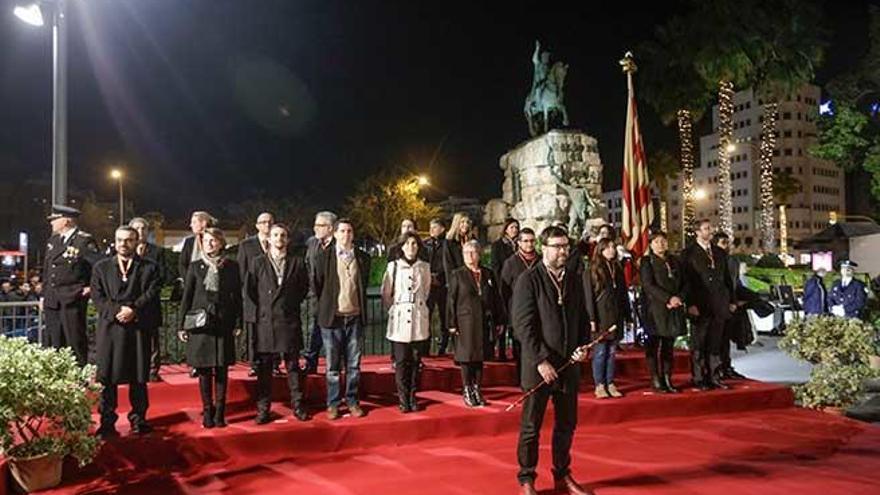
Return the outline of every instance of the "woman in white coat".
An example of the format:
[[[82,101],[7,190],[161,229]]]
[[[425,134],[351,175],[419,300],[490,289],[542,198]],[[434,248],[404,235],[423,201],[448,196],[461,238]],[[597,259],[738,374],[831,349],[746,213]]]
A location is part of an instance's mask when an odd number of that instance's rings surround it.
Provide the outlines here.
[[[415,232],[402,235],[402,248],[403,256],[391,262],[387,266],[381,289],[383,303],[389,312],[386,338],[392,343],[392,353],[395,364],[395,376],[399,399],[399,407],[403,414],[419,410],[415,396],[419,375],[421,356],[428,351],[430,332],[430,312],[426,306],[431,284],[430,265],[426,262],[418,259],[419,239]]]

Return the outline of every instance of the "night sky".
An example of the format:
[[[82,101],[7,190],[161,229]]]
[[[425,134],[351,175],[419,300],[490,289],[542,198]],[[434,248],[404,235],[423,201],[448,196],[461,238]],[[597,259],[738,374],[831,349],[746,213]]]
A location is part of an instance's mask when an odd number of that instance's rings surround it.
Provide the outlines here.
[[[106,176],[110,166],[123,162],[129,176],[127,190],[139,212],[158,210],[173,218],[193,209],[215,209],[250,198],[309,195],[318,207],[336,207],[359,180],[381,167],[400,166],[432,177],[432,200],[452,194],[487,199],[500,196],[499,155],[529,137],[521,107],[532,80],[531,56],[536,38],[569,66],[565,98],[573,126],[598,138],[608,188],[618,186],[626,101],[625,79],[617,63],[625,51],[652,35],[653,27],[675,12],[669,5],[644,7],[633,2],[578,2],[571,8],[555,2],[468,2],[252,0],[69,0],[69,172],[74,186],[93,191],[103,200],[115,201],[115,186]],[[28,27],[12,15],[9,1],[0,15],[0,172],[6,181],[49,177],[51,166],[51,30]],[[825,12],[834,35],[822,78],[846,66],[864,46],[866,2],[829,2]],[[675,130],[663,128],[646,104],[640,108],[647,150],[675,146]]]

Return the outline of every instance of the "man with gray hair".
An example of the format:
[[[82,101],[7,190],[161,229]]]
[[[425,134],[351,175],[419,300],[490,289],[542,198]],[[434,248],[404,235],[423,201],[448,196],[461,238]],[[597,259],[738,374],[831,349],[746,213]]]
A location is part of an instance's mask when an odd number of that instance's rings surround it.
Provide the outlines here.
[[[159,382],[159,371],[161,363],[161,351],[159,333],[159,329],[163,321],[160,294],[158,290],[145,307],[141,316],[141,324],[150,339],[151,350],[150,361],[150,373],[149,380],[153,382]],[[160,289],[169,279],[169,273],[164,257],[164,249],[159,246],[148,241],[150,230],[150,223],[146,218],[136,217],[130,220],[129,226],[138,233],[138,241],[135,248],[135,256],[150,261],[155,264],[158,277],[158,282]]]
[[[311,326],[309,339],[306,350],[302,353],[306,360],[306,367],[305,371],[307,374],[316,373],[319,355],[323,345],[321,329],[317,321],[317,295],[314,289],[315,271],[319,257],[334,243],[333,228],[337,220],[337,215],[329,211],[322,211],[316,214],[313,229],[314,235],[306,240],[306,251],[305,262],[310,284],[308,299],[309,303],[309,321]]]

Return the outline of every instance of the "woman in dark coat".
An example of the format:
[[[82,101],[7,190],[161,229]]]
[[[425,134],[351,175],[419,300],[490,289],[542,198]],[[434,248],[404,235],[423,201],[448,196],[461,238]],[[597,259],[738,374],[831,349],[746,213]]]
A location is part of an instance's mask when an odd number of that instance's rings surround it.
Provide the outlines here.
[[[448,281],[452,271],[464,265],[463,254],[463,245],[474,238],[472,221],[466,213],[460,212],[454,214],[450,228],[447,234],[446,242],[444,246],[443,254],[444,272]]]
[[[235,362],[235,336],[238,332],[242,312],[242,290],[239,267],[236,261],[224,255],[225,237],[219,228],[206,228],[203,238],[204,255],[189,265],[185,279],[183,296],[180,309],[181,318],[179,336],[186,344],[187,363],[197,371],[203,408],[203,428],[225,427],[225,401],[229,366]],[[197,309],[205,309],[209,316],[207,326],[198,329],[184,330],[184,320],[186,313]]]
[[[493,331],[500,332],[504,327],[505,312],[501,299],[498,285],[491,270],[479,265],[480,249],[479,241],[472,240],[464,244],[462,249],[465,266],[452,271],[448,280],[447,319],[450,334],[456,337],[454,359],[461,368],[463,383],[463,396],[465,404],[469,407],[483,406],[487,403],[481,394],[480,385],[484,360],[491,355]]]
[[[668,254],[668,243],[666,233],[656,232],[650,237],[650,252],[641,258],[640,276],[646,306],[645,323],[648,339],[645,347],[647,362],[652,379],[652,386],[655,391],[662,393],[674,393],[678,391],[672,384],[671,377],[673,366],[673,348],[676,337],[687,334],[684,300],[686,279],[683,275],[681,266],[677,259]]]
[[[617,343],[623,336],[624,321],[631,321],[630,307],[623,268],[617,258],[617,248],[613,239],[603,238],[598,241],[591,260],[589,273],[593,292],[593,300],[595,312],[596,330],[599,334],[616,325],[616,331],[595,346],[592,362],[593,376],[596,386],[594,395],[598,398],[619,397],[623,395],[613,383],[615,371],[615,356]]]

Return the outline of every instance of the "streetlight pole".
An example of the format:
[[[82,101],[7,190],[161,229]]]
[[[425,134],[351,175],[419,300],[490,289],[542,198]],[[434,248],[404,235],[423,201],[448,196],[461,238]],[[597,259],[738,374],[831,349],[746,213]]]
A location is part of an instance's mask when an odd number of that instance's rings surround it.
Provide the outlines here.
[[[111,178],[115,179],[118,183],[119,213],[119,224],[120,226],[124,225],[124,206],[123,183],[123,174],[121,170],[117,169],[113,169],[110,174]]]
[[[53,42],[53,158],[52,167],[53,171],[52,192],[53,203],[63,205],[67,204],[67,170],[67,36],[65,0],[57,0],[52,16]]]
[[[66,0],[35,0],[27,2],[22,2],[13,9],[14,14],[25,23],[41,28],[45,22],[41,5],[50,7],[53,39],[53,114],[52,127],[53,137],[52,160],[52,195],[51,199],[53,204],[66,205],[67,199],[67,64]]]

